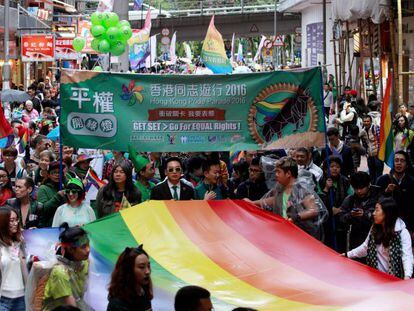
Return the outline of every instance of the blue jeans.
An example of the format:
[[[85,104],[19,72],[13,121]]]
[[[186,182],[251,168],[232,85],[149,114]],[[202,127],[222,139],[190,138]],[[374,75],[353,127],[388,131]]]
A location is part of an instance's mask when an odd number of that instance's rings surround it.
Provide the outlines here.
[[[14,298],[1,297],[0,300],[0,311],[25,311],[25,300],[23,295],[22,297]]]

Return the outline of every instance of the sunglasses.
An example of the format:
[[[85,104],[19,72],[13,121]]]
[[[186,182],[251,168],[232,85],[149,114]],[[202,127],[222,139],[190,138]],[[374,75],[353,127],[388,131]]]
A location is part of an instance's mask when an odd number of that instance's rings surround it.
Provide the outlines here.
[[[81,190],[71,189],[65,189],[65,193],[68,194],[77,194],[81,192]]]
[[[168,167],[167,172],[171,173],[175,172],[179,172],[178,173],[182,171],[181,167],[177,167],[173,168],[169,168]]]

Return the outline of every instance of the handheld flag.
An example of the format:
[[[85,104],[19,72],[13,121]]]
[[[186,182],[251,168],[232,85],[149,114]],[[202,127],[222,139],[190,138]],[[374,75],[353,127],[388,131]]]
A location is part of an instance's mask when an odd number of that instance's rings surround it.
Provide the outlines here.
[[[140,68],[142,64],[145,64],[145,60],[150,54],[150,43],[151,21],[151,13],[149,9],[147,12],[144,27],[141,29],[133,32],[132,37],[128,40],[129,48],[129,58],[131,69],[135,70]]]
[[[266,37],[262,35],[262,37],[259,45],[255,56],[253,60],[255,62],[257,62],[259,58],[261,52],[265,41],[266,39]]]
[[[233,63],[234,59],[234,50],[235,46],[234,48],[235,42],[235,34],[234,32],[232,36],[231,47],[231,59],[230,59]]]
[[[238,49],[237,58],[237,62],[240,62],[244,60],[243,53],[243,46],[241,41],[239,41]]]
[[[172,63],[175,64],[176,64],[177,59],[176,52],[176,32],[173,33],[175,34],[173,34],[170,46],[170,58]]]
[[[381,116],[380,139],[380,147],[379,151],[378,158],[386,163],[389,167],[393,167],[394,149],[393,147],[394,137],[392,129],[392,119],[391,115],[392,111],[391,95],[392,81],[392,74],[393,73],[389,72],[385,94],[384,99],[382,106]]]
[[[241,159],[245,157],[244,151],[237,151],[233,152],[230,152],[230,160],[232,164],[236,164],[236,163],[240,162]]]
[[[87,182],[85,189],[87,191],[89,190],[92,185],[94,185],[98,190],[106,184],[100,179],[95,171],[91,168],[89,168],[89,169],[85,177],[85,178]]]
[[[213,71],[213,73],[219,74],[220,73],[232,73],[232,67],[228,58],[227,58],[224,46],[224,43],[221,35],[215,27],[214,22],[214,15],[213,15],[204,41],[201,53],[201,57],[206,67]]]
[[[134,0],[133,9],[136,10],[141,10],[143,2],[143,0]]]
[[[192,54],[191,48],[188,43],[184,42],[183,44],[184,46],[186,57],[187,58],[191,61],[193,57]]]

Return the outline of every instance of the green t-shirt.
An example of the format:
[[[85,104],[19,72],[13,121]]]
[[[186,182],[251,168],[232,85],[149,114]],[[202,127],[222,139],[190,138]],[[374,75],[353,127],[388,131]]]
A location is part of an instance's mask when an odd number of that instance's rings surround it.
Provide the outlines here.
[[[45,287],[44,296],[44,301],[42,311],[50,311],[64,303],[65,297],[72,296],[78,301],[80,298],[80,306],[81,310],[83,296],[86,290],[86,283],[88,279],[88,272],[89,262],[84,260],[81,264],[80,270],[76,271],[71,267],[62,264],[58,264],[53,267]]]
[[[141,194],[141,202],[144,202],[150,199],[152,189],[155,187],[155,184],[150,181],[149,182],[149,187],[147,187],[140,182],[141,181],[136,181],[135,184],[139,190]]]

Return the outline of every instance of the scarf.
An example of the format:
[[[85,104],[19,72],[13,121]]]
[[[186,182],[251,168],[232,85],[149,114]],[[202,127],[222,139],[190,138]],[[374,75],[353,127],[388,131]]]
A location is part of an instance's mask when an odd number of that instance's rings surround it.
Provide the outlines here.
[[[401,279],[405,278],[404,277],[404,272],[402,262],[402,251],[400,231],[396,232],[395,236],[391,239],[389,249],[389,266],[388,273]],[[369,238],[368,244],[367,265],[376,269],[378,269],[378,262],[376,246],[375,240],[372,232],[371,231]]]

